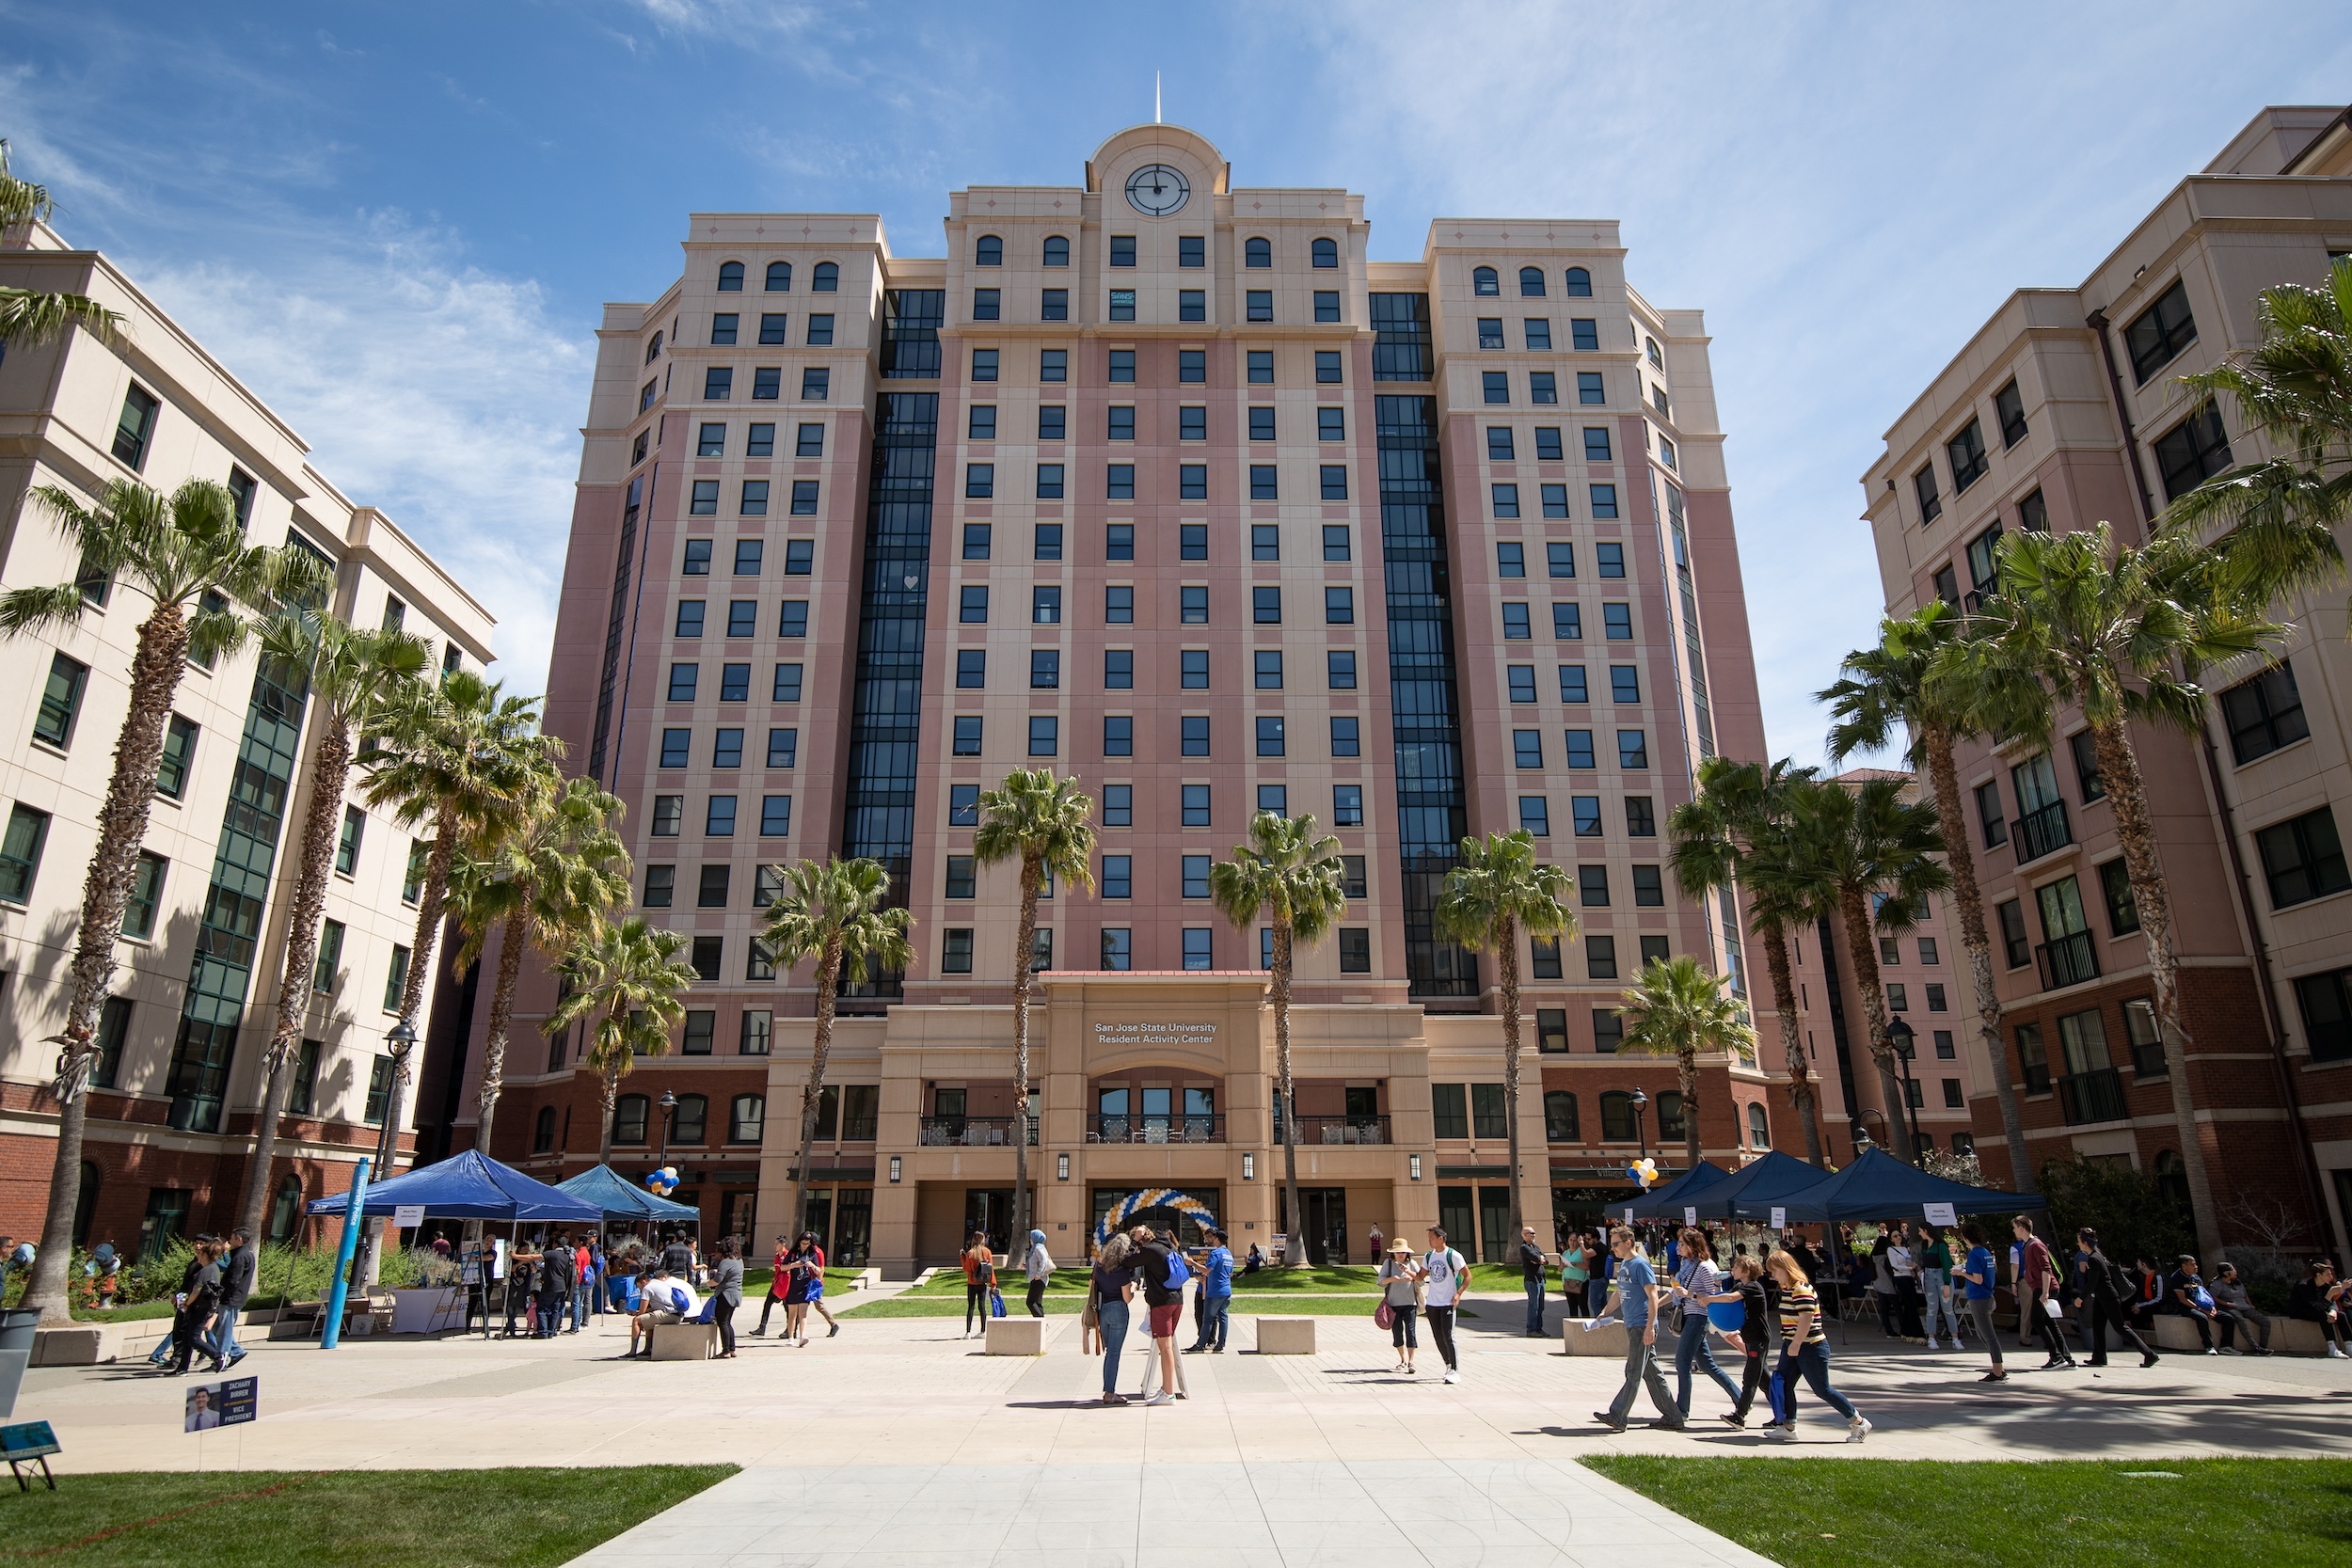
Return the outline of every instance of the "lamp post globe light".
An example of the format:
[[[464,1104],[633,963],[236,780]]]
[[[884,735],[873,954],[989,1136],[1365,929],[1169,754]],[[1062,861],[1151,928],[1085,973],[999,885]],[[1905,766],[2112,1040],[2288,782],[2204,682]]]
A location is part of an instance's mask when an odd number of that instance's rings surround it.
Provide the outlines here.
[[[1644,1117],[1649,1098],[1638,1085],[1630,1097],[1630,1105],[1636,1124],[1637,1136],[1640,1146],[1640,1158],[1647,1160],[1645,1129]]]
[[[1918,1159],[1915,1101],[1911,1067],[1915,1052],[1915,1031],[1899,1015],[1891,1019],[1885,1032],[1887,1042],[1899,1060],[1902,1085],[1903,1103],[1901,1119],[1908,1129],[1913,1148],[1904,1157],[1915,1164]]]
[[[661,1111],[660,1152],[657,1162],[657,1168],[666,1167],[666,1156],[667,1143],[672,1132],[672,1123],[678,1101],[673,1090],[665,1088],[661,1094],[658,1102]]]

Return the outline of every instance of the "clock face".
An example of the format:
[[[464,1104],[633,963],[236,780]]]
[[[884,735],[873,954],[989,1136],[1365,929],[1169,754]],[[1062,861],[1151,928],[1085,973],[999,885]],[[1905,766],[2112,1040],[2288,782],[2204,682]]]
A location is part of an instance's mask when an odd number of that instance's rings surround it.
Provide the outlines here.
[[[1184,176],[1173,166],[1155,163],[1137,169],[1126,182],[1126,196],[1132,207],[1146,215],[1166,216],[1179,211],[1188,199],[1189,188]]]

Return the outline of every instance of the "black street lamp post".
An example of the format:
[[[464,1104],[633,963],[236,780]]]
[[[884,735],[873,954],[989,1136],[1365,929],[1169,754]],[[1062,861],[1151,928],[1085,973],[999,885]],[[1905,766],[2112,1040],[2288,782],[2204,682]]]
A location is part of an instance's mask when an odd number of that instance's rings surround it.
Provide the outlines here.
[[[1649,1097],[1638,1086],[1630,1096],[1630,1104],[1635,1120],[1642,1159],[1647,1160],[1645,1115]]]
[[[1915,1032],[1900,1016],[1890,1020],[1886,1032],[1886,1037],[1900,1065],[1903,1101],[1900,1121],[1906,1127],[1912,1147],[1901,1156],[1915,1165],[1919,1159],[1915,1114],[1918,1101],[1911,1070],[1915,1052]]]

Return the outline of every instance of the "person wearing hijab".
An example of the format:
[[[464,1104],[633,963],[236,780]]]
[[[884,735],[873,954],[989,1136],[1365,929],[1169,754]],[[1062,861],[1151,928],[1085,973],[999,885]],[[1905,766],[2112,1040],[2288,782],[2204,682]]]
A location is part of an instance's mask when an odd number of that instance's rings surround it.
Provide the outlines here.
[[[1047,1249],[1045,1236],[1041,1229],[1032,1229],[1029,1235],[1029,1245],[1025,1266],[1027,1310],[1033,1318],[1044,1317],[1044,1297],[1055,1264]]]

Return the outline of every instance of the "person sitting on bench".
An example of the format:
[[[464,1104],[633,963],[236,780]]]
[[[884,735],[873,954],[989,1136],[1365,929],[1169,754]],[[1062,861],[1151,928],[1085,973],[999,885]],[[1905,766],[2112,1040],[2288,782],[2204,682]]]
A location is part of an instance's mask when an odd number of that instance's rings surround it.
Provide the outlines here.
[[[644,1342],[644,1358],[653,1358],[652,1331],[658,1325],[680,1323],[696,1316],[701,1306],[690,1285],[673,1277],[667,1266],[657,1266],[641,1290],[642,1309],[632,1317],[628,1356],[637,1357],[641,1334]]]

